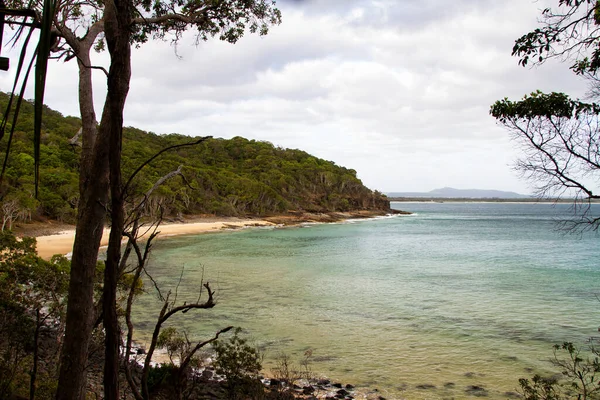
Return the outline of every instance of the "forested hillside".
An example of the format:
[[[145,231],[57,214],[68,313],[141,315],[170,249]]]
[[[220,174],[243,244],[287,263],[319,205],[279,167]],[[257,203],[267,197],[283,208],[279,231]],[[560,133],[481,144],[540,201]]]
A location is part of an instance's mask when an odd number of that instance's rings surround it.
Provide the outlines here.
[[[389,210],[389,203],[384,195],[366,188],[356,176],[356,171],[338,166],[332,162],[316,158],[303,151],[279,148],[269,143],[236,137],[232,139],[210,139],[198,145],[176,149],[163,154],[141,171],[133,182],[131,196],[140,196],[151,188],[160,178],[182,166],[181,175],[168,180],[153,192],[147,204],[149,209],[155,209],[160,205],[166,214],[172,216],[206,214],[232,216],[281,214],[291,211],[327,212],[372,209]],[[33,158],[33,106],[24,101],[12,141],[8,165],[0,191],[4,222],[42,217],[71,222],[75,219],[78,200],[78,162],[80,149],[76,137],[81,124],[78,118],[64,116],[46,107],[41,152],[40,184],[38,199],[34,199]],[[133,171],[163,148],[191,141],[195,138],[176,134],[158,135],[127,127],[124,132],[123,153],[124,178],[128,178]],[[0,92],[0,110],[6,110],[8,95]],[[9,137],[7,133],[0,143],[0,149],[4,157]]]

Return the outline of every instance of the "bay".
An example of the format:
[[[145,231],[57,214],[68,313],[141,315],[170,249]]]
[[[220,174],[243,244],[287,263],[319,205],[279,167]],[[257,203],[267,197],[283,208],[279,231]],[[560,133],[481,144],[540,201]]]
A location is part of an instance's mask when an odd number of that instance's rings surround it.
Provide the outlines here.
[[[552,344],[570,341],[581,344],[598,332],[598,300],[600,247],[595,233],[572,235],[557,230],[557,221],[571,215],[569,205],[497,203],[393,203],[394,208],[412,211],[413,215],[285,228],[260,228],[231,232],[173,237],[156,242],[149,269],[164,291],[176,289],[180,301],[194,301],[204,280],[217,290],[218,305],[212,310],[187,313],[170,322],[197,339],[210,337],[217,330],[228,325],[241,326],[265,352],[266,370],[282,351],[299,361],[308,348],[313,351],[313,373],[356,385],[365,393],[377,388],[386,398],[467,398],[474,394],[473,387],[483,388],[489,398],[507,398],[517,390],[519,377],[529,377],[535,372],[556,373],[547,360],[552,356]],[[161,304],[150,293],[138,299],[135,316],[143,336],[148,336]]]

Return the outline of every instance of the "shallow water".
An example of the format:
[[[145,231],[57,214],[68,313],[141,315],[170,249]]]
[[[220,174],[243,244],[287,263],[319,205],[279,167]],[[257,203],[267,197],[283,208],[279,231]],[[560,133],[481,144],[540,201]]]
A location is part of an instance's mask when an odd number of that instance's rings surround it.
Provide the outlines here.
[[[518,378],[533,375],[531,371],[552,372],[546,360],[552,355],[552,345],[567,340],[582,344],[598,330],[599,249],[597,235],[565,235],[556,231],[556,219],[570,214],[567,205],[480,203],[393,203],[393,207],[415,212],[415,215],[333,224],[274,229],[261,228],[232,232],[174,237],[156,242],[150,269],[163,288],[175,288],[184,270],[178,294],[180,300],[193,301],[203,279],[218,289],[218,305],[213,310],[188,313],[172,322],[185,327],[193,337],[208,337],[218,329],[230,324],[243,327],[261,345],[267,347],[267,362],[283,351],[299,360],[306,349],[313,349],[313,372],[370,389],[377,388],[387,398],[466,398],[469,386],[485,387],[489,398],[505,398],[518,387]],[[151,326],[160,304],[149,294],[138,301],[136,316],[143,330]]]

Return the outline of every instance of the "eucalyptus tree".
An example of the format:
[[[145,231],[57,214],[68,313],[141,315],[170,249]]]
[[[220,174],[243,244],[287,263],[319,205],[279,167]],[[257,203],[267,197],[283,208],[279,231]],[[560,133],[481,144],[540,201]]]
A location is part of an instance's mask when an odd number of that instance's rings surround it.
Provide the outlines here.
[[[539,27],[523,35],[515,41],[512,54],[518,57],[521,66],[544,64],[548,59],[556,59],[570,63],[571,71],[587,80],[591,84],[588,102],[572,99],[567,94],[535,92],[518,101],[501,100],[492,105],[490,113],[507,129],[524,152],[524,157],[517,162],[516,169],[534,184],[539,196],[552,198],[562,196],[575,197],[576,218],[568,222],[569,228],[597,230],[600,226],[600,215],[595,215],[589,203],[600,199],[600,117],[600,107],[596,102],[600,93],[600,2],[596,0],[556,0],[556,6],[542,10]]]
[[[117,270],[123,226],[123,199],[125,192],[121,181],[120,158],[123,112],[131,77],[131,44],[140,45],[152,39],[164,39],[168,37],[179,40],[184,32],[191,29],[195,30],[198,41],[215,37],[234,44],[248,31],[262,35],[267,34],[270,25],[280,23],[281,15],[273,0],[179,0],[175,1],[125,0],[57,0],[52,27],[54,41],[52,50],[57,59],[76,60],[79,71],[79,105],[82,122],[82,145],[80,166],[78,219],[72,257],[65,337],[60,370],[58,399],[81,399],[85,397],[87,353],[94,314],[93,291],[93,279],[100,241],[107,212],[110,208],[112,223],[105,276],[104,318],[106,338],[105,398],[116,398],[118,394],[116,378],[116,358],[118,354],[118,328],[114,303]],[[92,77],[93,70],[101,71],[107,75],[107,95],[99,125],[94,111]],[[110,65],[108,69],[91,64],[91,51],[106,48],[110,54]],[[9,1],[8,7],[33,6],[41,9],[43,3]]]

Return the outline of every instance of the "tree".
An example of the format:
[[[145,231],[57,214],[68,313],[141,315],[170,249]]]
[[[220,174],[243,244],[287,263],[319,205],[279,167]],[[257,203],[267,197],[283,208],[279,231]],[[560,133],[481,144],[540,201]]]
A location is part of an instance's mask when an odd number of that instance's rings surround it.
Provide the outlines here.
[[[129,88],[131,43],[141,44],[152,38],[164,38],[172,34],[177,41],[188,28],[196,28],[198,41],[218,35],[221,40],[234,43],[247,31],[267,34],[269,25],[280,23],[281,16],[273,1],[263,0],[145,1],[121,0],[82,3],[70,0],[57,1],[52,31],[56,41],[53,48],[58,57],[66,60],[77,59],[79,70],[79,103],[82,121],[82,144],[80,168],[80,197],[75,241],[73,249],[65,339],[62,356],[59,382],[60,390],[57,399],[83,399],[85,392],[85,367],[94,311],[93,294],[93,278],[106,212],[110,209],[112,227],[107,254],[103,319],[106,331],[105,396],[109,399],[119,397],[116,376],[118,368],[118,323],[115,310],[116,277],[120,254],[120,243],[123,231],[123,200],[127,193],[122,187],[121,170],[122,113]],[[91,73],[93,69],[102,69],[107,76],[108,92],[101,119],[98,127],[93,105]],[[105,42],[111,57],[110,69],[91,66],[91,48],[103,49]],[[15,0],[8,5],[17,8],[26,2]],[[110,201],[108,195],[109,185],[111,190]]]
[[[47,365],[55,359],[44,352],[39,344],[44,333],[53,332],[60,332],[60,321],[64,310],[69,264],[65,257],[56,256],[50,261],[46,261],[37,256],[35,247],[36,243],[34,238],[25,237],[18,240],[12,233],[0,232],[0,318],[3,322],[0,326],[0,398],[11,398],[11,388],[13,381],[24,380],[25,375],[29,375],[29,398],[35,398],[37,378],[40,372],[53,376]],[[45,360],[46,367],[41,371],[39,365],[41,360]],[[19,370],[28,372],[19,374]]]
[[[535,92],[519,101],[501,100],[492,105],[490,113],[508,130],[524,152],[524,156],[516,163],[516,169],[533,182],[539,196],[547,198],[574,197],[576,217],[567,223],[567,229],[591,229],[597,231],[600,227],[600,215],[595,215],[590,203],[599,199],[600,165],[600,105],[594,102],[600,92],[598,74],[600,70],[600,0],[558,0],[558,9],[546,8],[542,13],[541,26],[516,40],[512,55],[518,56],[520,65],[527,66],[530,62],[539,65],[552,58],[571,61],[570,70],[588,80],[591,86],[590,95],[592,102],[588,103],[572,99],[564,93],[549,93]],[[549,361],[561,370],[560,375],[549,378],[536,375],[531,379],[519,379],[524,398],[528,400],[597,399],[600,388],[597,377],[600,367],[598,349],[594,347],[595,339],[591,337],[589,351],[585,352],[568,342],[554,346],[554,358]]]
[[[552,58],[571,61],[570,70],[590,81],[592,101],[588,103],[572,99],[564,93],[549,93],[535,92],[519,101],[501,100],[492,105],[490,113],[508,130],[525,154],[516,164],[516,169],[534,184],[538,195],[543,198],[571,197],[575,199],[575,218],[567,223],[568,229],[598,229],[600,225],[600,216],[593,213],[590,203],[600,198],[598,184],[600,177],[600,106],[593,101],[598,90],[598,72],[600,68],[600,2],[596,0],[559,0],[557,9],[547,8],[542,11],[541,26],[516,40],[512,54],[519,57],[519,64],[525,66],[531,63],[539,65]]]
[[[572,100],[566,95],[561,93],[544,94],[540,92],[535,92],[520,101],[515,102],[505,99],[497,102],[492,106],[491,113],[507,129],[523,151],[523,157],[517,161],[516,168],[523,176],[535,184],[538,196],[543,198],[574,197],[575,201],[577,218],[567,223],[569,229],[579,228],[597,230],[600,225],[600,216],[594,215],[590,206],[592,201],[600,198],[595,186],[600,178],[600,106]]]

